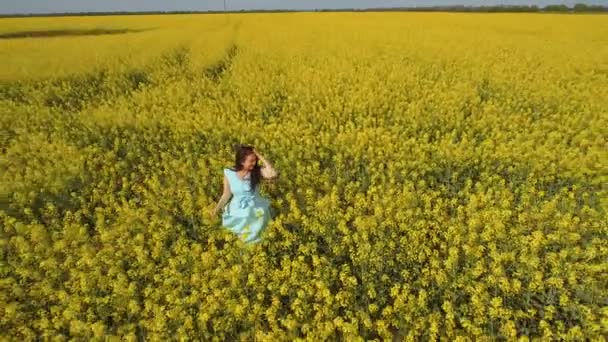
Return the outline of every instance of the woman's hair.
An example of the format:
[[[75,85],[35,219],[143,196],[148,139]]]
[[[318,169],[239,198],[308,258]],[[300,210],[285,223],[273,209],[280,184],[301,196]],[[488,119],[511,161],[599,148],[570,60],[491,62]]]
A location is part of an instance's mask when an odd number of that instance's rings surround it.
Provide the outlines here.
[[[246,159],[248,155],[253,154],[254,147],[249,145],[236,144],[232,147],[234,147],[236,154],[235,158],[235,162],[233,170],[238,171],[242,170],[243,166],[242,164]],[[250,177],[251,191],[255,190],[261,179],[261,168],[259,164],[256,155],[256,164],[251,172]]]

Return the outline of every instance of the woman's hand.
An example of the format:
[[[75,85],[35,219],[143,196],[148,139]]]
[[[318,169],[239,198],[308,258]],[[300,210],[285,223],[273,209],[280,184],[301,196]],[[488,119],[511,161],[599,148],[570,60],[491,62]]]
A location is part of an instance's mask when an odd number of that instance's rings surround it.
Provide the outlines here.
[[[253,150],[253,151],[259,161],[261,161],[264,166],[267,166],[269,163],[261,154],[254,149]]]
[[[258,150],[253,149],[253,153],[255,154],[258,159],[258,160],[262,160],[263,159],[261,155],[256,151]]]
[[[263,165],[261,169],[261,173],[263,177],[263,178],[268,179],[274,178],[278,175],[276,171],[269,161],[268,161],[260,154],[254,149],[253,150],[253,151],[257,157],[262,163]]]

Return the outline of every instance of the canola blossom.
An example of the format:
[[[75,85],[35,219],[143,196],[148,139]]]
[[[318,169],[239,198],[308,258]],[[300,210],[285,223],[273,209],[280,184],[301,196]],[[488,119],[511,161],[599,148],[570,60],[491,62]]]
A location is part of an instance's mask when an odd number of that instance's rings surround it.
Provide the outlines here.
[[[75,17],[0,19],[0,33],[42,30],[129,29],[128,33],[0,39],[0,238],[1,249],[0,334],[6,340],[222,340],[301,341],[340,340],[601,340],[608,335],[608,20],[602,15],[416,13],[286,13]],[[251,143],[272,161],[280,176],[260,185],[275,214],[257,246],[247,246],[207,212],[221,194],[223,169],[232,165],[234,143]]]

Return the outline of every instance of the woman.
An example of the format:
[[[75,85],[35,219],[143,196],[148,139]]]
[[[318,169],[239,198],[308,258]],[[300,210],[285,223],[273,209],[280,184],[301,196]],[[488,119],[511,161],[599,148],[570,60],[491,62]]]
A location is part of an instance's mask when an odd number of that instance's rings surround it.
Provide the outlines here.
[[[224,168],[224,183],[223,194],[211,214],[216,216],[220,208],[224,208],[222,215],[222,225],[238,235],[247,243],[256,243],[260,241],[260,235],[269,222],[270,218],[270,201],[260,195],[258,186],[262,178],[269,179],[276,177],[277,173],[270,163],[258,153],[252,146],[244,145],[238,145],[236,149],[236,157],[234,168]],[[257,164],[258,159],[264,164],[262,168]],[[230,203],[225,207],[226,203],[231,199]]]

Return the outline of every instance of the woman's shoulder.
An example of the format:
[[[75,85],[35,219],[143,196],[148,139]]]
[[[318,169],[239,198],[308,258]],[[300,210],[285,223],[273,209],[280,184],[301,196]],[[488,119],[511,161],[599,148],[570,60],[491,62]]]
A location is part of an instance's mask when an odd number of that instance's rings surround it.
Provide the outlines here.
[[[226,173],[226,175],[234,173],[236,171],[232,168],[224,168],[223,171],[225,175]]]

